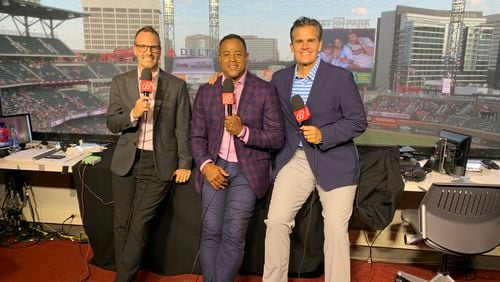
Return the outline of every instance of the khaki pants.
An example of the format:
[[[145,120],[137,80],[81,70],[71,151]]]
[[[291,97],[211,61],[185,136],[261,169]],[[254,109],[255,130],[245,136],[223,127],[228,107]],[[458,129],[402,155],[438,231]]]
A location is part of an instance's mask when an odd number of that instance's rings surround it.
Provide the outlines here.
[[[356,185],[340,187],[329,191],[325,191],[317,185],[304,151],[297,150],[294,156],[282,169],[277,176],[269,208],[268,216],[265,222],[267,226],[265,242],[265,259],[263,281],[280,282],[288,281],[288,272],[290,248],[290,235],[295,224],[294,218],[312,191],[317,188],[323,209],[324,227],[325,281],[350,282],[350,246],[348,234],[348,223],[351,216],[356,189]]]

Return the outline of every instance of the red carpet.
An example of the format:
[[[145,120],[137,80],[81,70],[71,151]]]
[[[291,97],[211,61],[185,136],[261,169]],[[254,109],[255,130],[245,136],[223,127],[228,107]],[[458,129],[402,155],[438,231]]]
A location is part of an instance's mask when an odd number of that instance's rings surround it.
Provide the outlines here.
[[[7,282],[51,282],[58,281],[65,282],[82,281],[105,282],[114,280],[114,272],[86,264],[85,255],[88,259],[91,255],[87,244],[80,244],[65,240],[55,240],[32,245],[28,243],[16,244],[14,248],[0,247],[0,281]],[[394,281],[396,273],[400,270],[429,279],[435,276],[436,266],[429,266],[401,264],[395,264],[375,262],[370,264],[362,261],[352,260],[351,270],[352,276],[352,281]],[[475,276],[458,269],[452,269],[451,275],[457,281],[500,281],[500,271],[482,270],[476,270]],[[197,275],[162,276],[146,271],[141,271],[138,281],[159,282],[185,281],[189,282],[202,281],[202,277]],[[261,281],[261,277],[249,275],[239,275],[236,282],[254,282]],[[324,277],[304,279],[291,278],[290,281],[313,282],[323,281]]]

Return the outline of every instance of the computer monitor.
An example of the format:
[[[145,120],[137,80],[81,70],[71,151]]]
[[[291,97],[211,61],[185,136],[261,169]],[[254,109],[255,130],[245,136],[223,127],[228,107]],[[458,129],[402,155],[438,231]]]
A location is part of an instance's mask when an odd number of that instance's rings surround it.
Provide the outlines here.
[[[435,167],[438,172],[452,175],[463,176],[465,175],[469,151],[471,143],[471,136],[447,130],[442,130],[440,133],[440,139],[437,144],[438,165]]]
[[[17,141],[20,147],[22,147],[26,144],[32,142],[32,129],[30,115],[28,112],[23,114],[16,114],[12,115],[0,116],[0,149],[7,149],[13,145],[13,136],[17,135]]]

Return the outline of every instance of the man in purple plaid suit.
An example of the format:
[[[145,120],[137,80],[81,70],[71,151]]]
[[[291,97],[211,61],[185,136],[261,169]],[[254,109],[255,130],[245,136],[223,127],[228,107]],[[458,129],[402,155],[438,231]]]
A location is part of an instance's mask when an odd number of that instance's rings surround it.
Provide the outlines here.
[[[270,84],[248,72],[246,68],[248,57],[245,40],[238,35],[230,34],[221,39],[219,47],[219,60],[224,74],[213,84],[206,84],[200,87],[194,101],[191,125],[190,142],[196,165],[196,189],[201,192],[202,205],[201,265],[204,281],[233,281],[243,260],[246,232],[257,198],[262,198],[270,187],[271,151],[280,149],[284,142],[284,131],[279,99],[274,87]],[[232,116],[222,102],[223,81],[231,79],[234,86],[235,103],[232,107]]]

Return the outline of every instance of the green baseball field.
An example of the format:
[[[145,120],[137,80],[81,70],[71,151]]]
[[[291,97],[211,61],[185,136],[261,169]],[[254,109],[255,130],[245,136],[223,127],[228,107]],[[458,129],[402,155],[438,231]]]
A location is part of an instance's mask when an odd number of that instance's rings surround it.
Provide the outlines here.
[[[438,136],[434,137],[423,135],[396,132],[388,131],[377,129],[370,128],[363,134],[355,139],[356,144],[363,145],[400,145],[423,146],[428,146],[433,147],[436,143],[438,139]]]

